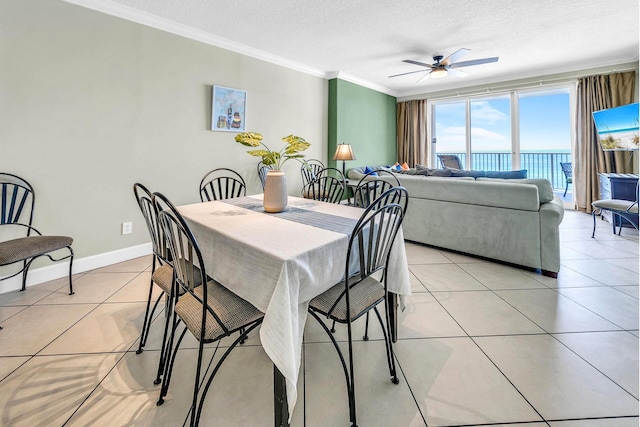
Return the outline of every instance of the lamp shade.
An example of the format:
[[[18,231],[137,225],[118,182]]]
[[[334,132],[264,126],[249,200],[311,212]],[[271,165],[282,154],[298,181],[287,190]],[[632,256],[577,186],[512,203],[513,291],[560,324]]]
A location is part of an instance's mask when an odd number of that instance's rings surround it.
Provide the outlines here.
[[[333,157],[333,160],[355,160],[356,158],[350,145],[348,144],[338,144],[337,148]]]

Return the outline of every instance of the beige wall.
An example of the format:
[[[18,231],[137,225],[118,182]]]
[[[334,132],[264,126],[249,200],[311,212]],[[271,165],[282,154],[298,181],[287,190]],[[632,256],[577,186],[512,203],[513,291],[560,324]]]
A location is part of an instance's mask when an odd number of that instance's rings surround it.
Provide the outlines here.
[[[161,191],[179,204],[199,201],[198,184],[205,172],[216,167],[231,167],[240,172],[248,182],[250,195],[262,191],[254,169],[259,159],[245,154],[246,148],[234,142],[234,132],[211,132],[211,88],[213,84],[246,90],[248,94],[247,128],[264,134],[270,147],[280,149],[282,137],[294,132],[313,143],[307,157],[326,160],[328,82],[323,79],[56,0],[9,0],[0,2],[0,169],[18,174],[30,181],[37,191],[35,225],[44,232],[74,236],[74,249],[78,258],[88,257],[149,242],[148,235],[132,193],[132,183],[139,181],[156,191]],[[293,161],[286,164],[290,194],[299,194],[300,182],[299,163]],[[120,223],[133,220],[133,235],[120,236]]]

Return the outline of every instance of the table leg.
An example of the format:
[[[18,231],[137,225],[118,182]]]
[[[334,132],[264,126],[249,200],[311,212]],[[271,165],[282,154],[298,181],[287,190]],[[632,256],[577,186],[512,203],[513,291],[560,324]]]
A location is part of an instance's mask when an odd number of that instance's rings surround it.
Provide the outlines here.
[[[273,367],[274,373],[274,411],[275,427],[289,427],[288,416],[288,405],[286,391],[286,382],[285,378],[274,363]]]
[[[397,329],[398,325],[397,316],[397,308],[398,298],[397,294],[389,292],[387,295],[387,305],[389,312],[389,318],[390,320],[389,329],[391,337],[390,337],[392,342],[397,342]]]

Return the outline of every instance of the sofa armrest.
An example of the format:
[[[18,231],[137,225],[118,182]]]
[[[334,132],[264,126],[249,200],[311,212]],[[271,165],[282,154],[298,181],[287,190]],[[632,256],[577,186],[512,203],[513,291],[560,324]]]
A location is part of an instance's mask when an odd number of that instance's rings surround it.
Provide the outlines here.
[[[557,195],[552,201],[540,205],[539,215],[540,221],[541,258],[542,270],[558,273],[560,267],[560,248],[559,227],[564,215],[564,209],[562,201]]]

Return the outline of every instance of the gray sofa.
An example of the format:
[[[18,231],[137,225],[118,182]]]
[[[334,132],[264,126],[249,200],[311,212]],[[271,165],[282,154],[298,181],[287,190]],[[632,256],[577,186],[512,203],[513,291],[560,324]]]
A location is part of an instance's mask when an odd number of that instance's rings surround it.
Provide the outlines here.
[[[410,198],[403,228],[405,239],[411,241],[540,270],[544,275],[556,277],[560,267],[559,227],[564,213],[563,205],[559,197],[554,195],[549,181],[541,179],[503,179],[460,177],[440,177],[409,173],[396,175],[407,190]],[[355,168],[348,171],[348,177],[352,180],[359,180],[363,176],[363,168]]]

